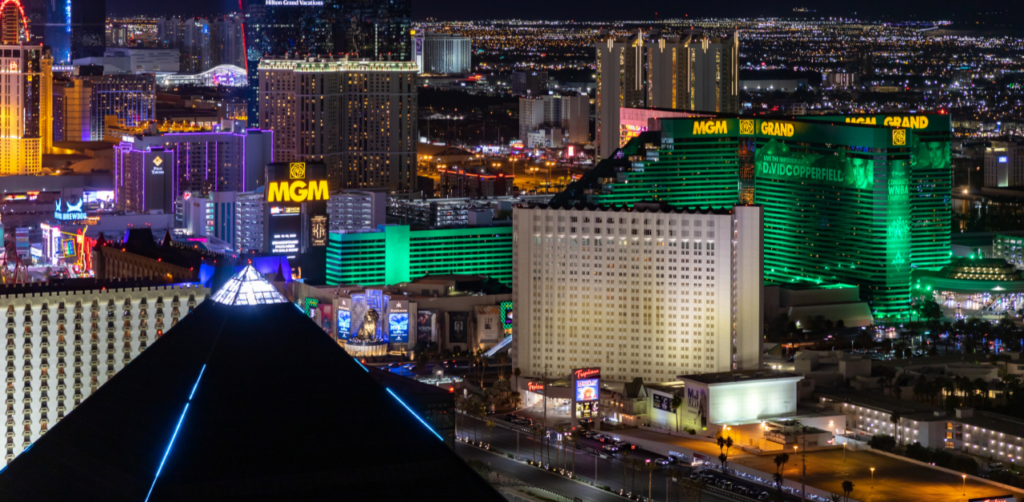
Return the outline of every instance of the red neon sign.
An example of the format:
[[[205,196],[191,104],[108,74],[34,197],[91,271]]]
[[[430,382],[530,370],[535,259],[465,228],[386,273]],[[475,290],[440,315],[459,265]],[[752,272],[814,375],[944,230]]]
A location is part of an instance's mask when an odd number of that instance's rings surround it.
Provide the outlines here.
[[[574,375],[577,380],[595,377],[600,378],[600,368],[587,368],[585,369],[580,369],[574,370]]]
[[[532,392],[540,391],[544,389],[544,385],[545,384],[532,381],[528,382],[528,390]]]

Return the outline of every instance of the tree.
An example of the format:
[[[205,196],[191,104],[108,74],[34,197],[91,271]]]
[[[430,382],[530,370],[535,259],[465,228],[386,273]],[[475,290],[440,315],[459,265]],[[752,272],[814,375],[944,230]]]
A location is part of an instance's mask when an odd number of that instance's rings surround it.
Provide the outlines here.
[[[509,404],[515,409],[518,409],[522,404],[522,395],[517,391],[515,391],[510,394]]]
[[[670,403],[673,411],[676,417],[676,427],[677,425],[676,431],[679,432],[679,428],[680,416],[681,415],[678,410],[682,403],[682,399],[679,395],[674,395]]]
[[[487,427],[488,431],[488,444],[490,444],[492,435],[493,429],[496,425],[496,423],[492,420],[489,419],[485,421],[485,426]]]
[[[890,416],[890,421],[893,425],[894,429],[895,437],[897,445],[901,444],[900,441],[900,435],[901,429],[900,425],[901,417],[900,413],[894,410]]]
[[[518,392],[518,377],[521,375],[521,371],[518,367],[513,369],[512,374],[515,378],[515,391]]]
[[[980,407],[986,407],[989,396],[989,389],[988,382],[979,377],[975,379],[972,383],[974,388],[979,395],[980,399]]]
[[[942,313],[941,306],[935,301],[934,297],[927,296],[921,304],[920,312],[920,316],[925,319],[937,321],[942,318]]]
[[[842,487],[844,495],[846,502],[848,502],[850,495],[854,488],[855,484],[848,480],[844,480],[842,483]]]
[[[653,473],[656,468],[657,467],[655,463],[648,460],[645,465],[645,469],[648,470],[649,474],[648,499],[651,499],[652,495],[653,481]]]
[[[896,445],[896,441],[892,436],[884,434],[877,434],[872,436],[868,443],[872,448],[887,452],[889,452],[894,449]]]
[[[625,490],[626,484],[626,480],[627,470],[631,465],[629,458],[631,454],[630,450],[626,449],[623,455],[623,465],[624,469],[623,470],[623,490]]]
[[[785,464],[789,461],[789,455],[785,453],[776,455],[773,462],[777,465],[776,477],[776,481],[778,489],[781,493],[782,488],[782,484],[784,468]]]
[[[717,440],[717,443],[720,449],[719,461],[721,462],[723,474],[727,474],[727,470],[726,466],[728,461],[728,456],[730,448],[734,445],[733,438],[729,437],[724,438],[720,436]]]

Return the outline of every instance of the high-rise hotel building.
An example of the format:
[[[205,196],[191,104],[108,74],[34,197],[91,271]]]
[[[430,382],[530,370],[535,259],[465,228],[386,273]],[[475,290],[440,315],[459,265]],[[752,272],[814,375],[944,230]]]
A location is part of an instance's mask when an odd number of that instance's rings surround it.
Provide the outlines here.
[[[739,113],[738,63],[739,41],[737,34],[721,37],[712,37],[700,31],[691,31],[680,36],[663,34],[656,30],[647,35],[640,31],[629,37],[619,37],[603,34],[597,45],[596,135],[600,157],[607,157],[624,144],[619,141],[623,137],[619,115],[621,108],[654,108],[714,113]]]
[[[5,461],[2,465],[6,465],[75,408],[189,312],[210,293],[209,288],[137,285],[95,282],[72,287],[64,286],[57,287],[34,284],[7,288],[0,297],[0,309],[4,314],[6,342],[5,378]]]
[[[856,284],[876,317],[906,317],[910,303],[910,269],[944,266],[950,258],[950,209],[951,171],[949,161],[950,122],[948,115],[903,115],[817,116],[798,121],[791,118],[717,116],[706,118],[661,118],[653,131],[642,133],[556,196],[552,202],[562,206],[579,202],[630,205],[647,201],[660,201],[679,206],[709,206],[723,209],[750,202],[765,207],[765,279],[773,283],[818,286],[837,283]]]
[[[305,161],[326,163],[330,189],[384,187],[399,192],[410,192],[416,190],[417,102],[416,80],[418,68],[414,62],[382,61],[357,61],[311,57],[304,59],[262,59],[259,68],[259,127],[274,131],[274,162]]]
[[[47,49],[40,44],[29,45],[30,35],[19,2],[6,2],[0,10],[0,75],[0,175],[37,174],[41,171],[42,153],[48,153],[51,144],[52,110],[52,60]]]
[[[761,206],[740,206],[719,210],[684,209],[653,203],[637,204],[630,208],[581,204],[569,206],[519,205],[513,210],[513,284],[516,315],[514,320],[513,363],[527,375],[563,375],[578,367],[601,367],[603,376],[611,380],[671,379],[680,374],[709,373],[760,367],[760,340],[763,323],[761,294],[763,290],[763,212]]]

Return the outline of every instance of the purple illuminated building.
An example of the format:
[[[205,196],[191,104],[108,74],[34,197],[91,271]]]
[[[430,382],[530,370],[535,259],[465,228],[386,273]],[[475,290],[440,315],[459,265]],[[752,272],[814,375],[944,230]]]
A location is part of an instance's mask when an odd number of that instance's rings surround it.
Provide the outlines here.
[[[154,136],[126,136],[115,149],[114,162],[114,182],[116,207],[120,210],[140,212],[159,210],[169,213],[173,211],[174,200],[188,193],[197,197],[204,197],[211,192],[224,191],[244,192],[254,190],[262,177],[265,166],[272,158],[272,131],[246,128],[244,122],[224,120],[220,132],[165,133]]]

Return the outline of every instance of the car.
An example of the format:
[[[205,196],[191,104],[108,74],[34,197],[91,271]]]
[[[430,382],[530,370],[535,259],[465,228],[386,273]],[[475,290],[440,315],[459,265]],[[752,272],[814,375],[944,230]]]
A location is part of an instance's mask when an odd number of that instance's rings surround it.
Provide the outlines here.
[[[770,496],[769,492],[765,491],[763,491],[758,495],[757,496],[757,500],[763,501],[764,500],[768,499],[769,495]]]
[[[734,492],[741,495],[748,495],[749,491],[747,488],[741,485],[736,485],[733,489]]]
[[[693,472],[695,473],[691,473],[689,477],[690,477],[691,480],[696,481],[703,479],[700,473]]]
[[[671,463],[668,459],[664,458],[655,458],[654,463],[658,465],[663,467],[667,466]]]
[[[723,490],[732,491],[733,485],[733,483],[724,479],[720,479],[716,484]]]
[[[617,446],[609,444],[607,444],[603,446],[603,450],[609,452],[616,452],[620,449]]]

